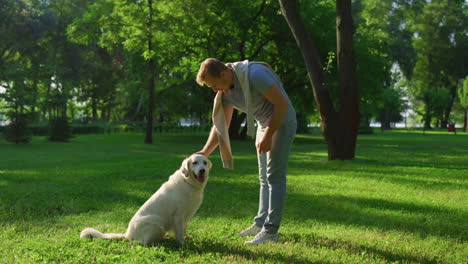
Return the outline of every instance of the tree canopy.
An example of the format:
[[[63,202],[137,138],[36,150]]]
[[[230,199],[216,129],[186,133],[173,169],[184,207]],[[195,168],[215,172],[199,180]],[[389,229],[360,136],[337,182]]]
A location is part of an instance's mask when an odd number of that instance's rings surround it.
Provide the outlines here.
[[[0,2],[0,91],[1,119],[8,119],[16,113],[26,115],[29,123],[42,123],[57,117],[66,118],[73,122],[95,121],[116,122],[145,122],[149,128],[153,123],[176,123],[184,117],[202,124],[209,123],[213,94],[207,89],[197,86],[195,78],[199,63],[208,57],[215,57],[226,62],[248,59],[268,62],[280,76],[296,109],[303,128],[309,123],[316,124],[319,117],[307,71],[294,38],[284,18],[278,1],[263,0],[247,1],[212,1],[190,0],[186,1],[80,0],[5,0]],[[373,121],[381,122],[385,129],[402,119],[401,112],[408,107],[416,111],[427,128],[437,126],[444,127],[450,119],[459,118],[459,83],[467,74],[467,4],[463,1],[439,0],[435,1],[368,0],[351,2],[354,25],[354,47],[359,95],[361,126],[368,126]],[[338,107],[339,79],[335,24],[336,0],[305,1],[301,0],[299,14],[307,29],[314,37],[327,84],[333,99],[332,103]],[[235,113],[233,134],[242,137],[244,116],[240,113]]]

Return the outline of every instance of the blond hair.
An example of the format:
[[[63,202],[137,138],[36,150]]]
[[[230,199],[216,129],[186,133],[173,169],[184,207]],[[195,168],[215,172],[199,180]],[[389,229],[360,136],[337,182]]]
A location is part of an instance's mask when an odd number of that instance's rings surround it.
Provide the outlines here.
[[[217,59],[213,58],[206,58],[201,64],[196,78],[196,82],[202,87],[205,83],[205,79],[207,75],[216,78],[220,77],[221,72],[222,72],[228,69],[228,67],[222,62]]]

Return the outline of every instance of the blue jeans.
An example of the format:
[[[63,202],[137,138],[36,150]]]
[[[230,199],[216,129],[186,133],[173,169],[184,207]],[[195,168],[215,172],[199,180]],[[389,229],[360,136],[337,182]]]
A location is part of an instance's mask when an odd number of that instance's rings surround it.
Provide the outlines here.
[[[297,124],[296,119],[292,120],[285,120],[280,128],[274,134],[272,142],[272,149],[268,152],[261,155],[257,151],[259,170],[260,189],[259,202],[259,209],[257,215],[254,219],[255,225],[270,233],[277,233],[280,226],[286,195],[286,175],[290,150],[296,132]],[[257,129],[256,144],[263,136],[265,128],[259,125]]]

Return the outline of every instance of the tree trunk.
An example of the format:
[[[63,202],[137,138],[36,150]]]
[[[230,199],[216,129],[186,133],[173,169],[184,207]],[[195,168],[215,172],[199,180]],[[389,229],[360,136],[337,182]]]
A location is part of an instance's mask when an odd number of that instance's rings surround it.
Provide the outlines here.
[[[457,95],[457,87],[455,84],[450,90],[450,99],[449,103],[446,108],[444,114],[443,119],[441,123],[441,128],[447,128],[447,126],[450,120],[450,116],[453,106],[455,99]]]
[[[72,122],[75,118],[75,107],[71,104],[69,107],[70,111],[71,119]]]
[[[467,122],[468,116],[467,118],[468,114],[468,109],[464,109],[463,127],[463,130],[468,133],[468,126]]]
[[[32,121],[35,122],[39,121],[41,119],[36,111],[36,105],[38,105],[38,90],[37,81],[35,78],[33,81],[32,87],[34,91],[32,97],[34,103],[33,103],[31,107]]]
[[[62,85],[62,89],[61,90],[60,95],[62,98],[61,102],[59,108],[60,106],[60,113],[59,113],[61,118],[66,119],[67,117],[67,101],[65,94],[66,94],[65,90],[68,88],[66,87],[68,83],[64,82]]]
[[[384,110],[382,115],[381,118],[381,130],[383,131],[385,130],[389,130],[393,129],[391,127],[390,114],[391,116],[390,110]]]
[[[423,123],[424,130],[428,130],[432,129],[431,126],[432,117],[431,114],[431,109],[428,104],[427,102],[425,107],[426,111],[423,117],[424,125]]]
[[[141,107],[143,103],[144,94],[144,90],[142,90],[142,91],[139,98],[137,105],[137,106],[134,113],[130,118],[131,121],[135,121],[136,120],[139,113],[141,109]]]
[[[154,91],[155,87],[155,62],[154,58],[150,58],[148,66],[149,80],[149,87],[148,85],[149,93],[149,98],[147,116],[147,123],[145,141],[146,144],[153,144],[153,139],[152,135],[153,133],[153,119],[154,99],[155,95]],[[153,12],[153,8],[152,6],[153,0],[148,0],[149,16],[148,19],[148,28],[151,28],[153,22],[152,20]],[[148,50],[151,55],[153,50],[152,41],[152,36],[149,32],[148,39]]]
[[[152,144],[153,142],[152,131],[153,133],[153,116],[154,100],[155,78],[155,65],[154,60],[153,58],[149,60],[148,70],[149,72],[149,87],[148,85],[149,93],[149,98],[147,116],[147,123],[146,130],[145,143],[148,144]],[[151,40],[149,40],[149,46],[151,49]]]
[[[92,106],[92,118],[94,121],[98,120],[98,113],[97,109],[98,105],[97,99],[95,95],[95,93],[93,93],[91,108]]]
[[[343,116],[345,138],[344,139],[344,152],[343,154],[345,159],[352,159],[355,155],[355,149],[359,126],[360,117],[359,106],[359,92],[356,71],[356,65],[353,46],[353,38],[354,30],[352,14],[351,0],[336,0],[336,20],[338,64],[340,89],[340,97],[341,105],[340,116]]]
[[[353,159],[355,156],[355,149],[359,123],[359,96],[355,71],[354,53],[352,45],[353,37],[353,30],[351,12],[351,0],[337,0],[337,26],[338,68],[340,72],[340,83],[341,109],[338,113],[334,107],[331,97],[330,91],[325,84],[325,77],[320,60],[319,53],[313,40],[300,18],[296,1],[280,0],[281,9],[286,20],[295,38],[303,57],[313,90],[315,101],[321,117],[321,123],[322,131],[328,146],[328,160],[343,159]]]

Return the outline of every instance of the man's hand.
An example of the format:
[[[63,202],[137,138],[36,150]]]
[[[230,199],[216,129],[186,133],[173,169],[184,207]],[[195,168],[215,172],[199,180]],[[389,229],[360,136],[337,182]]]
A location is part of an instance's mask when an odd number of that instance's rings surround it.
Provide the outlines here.
[[[263,135],[265,136],[258,142],[256,146],[257,148],[258,153],[261,155],[271,150],[272,144],[272,137],[267,135]]]
[[[265,98],[274,105],[274,109],[269,121],[268,120],[268,125],[264,132],[263,137],[258,143],[256,147],[259,154],[261,155],[271,150],[272,146],[272,139],[274,135],[277,130],[282,124],[284,120],[288,106],[288,102],[287,97],[284,96],[279,87],[274,84],[264,93]]]
[[[196,152],[191,155],[196,155],[197,154],[202,155],[206,157],[207,157],[206,153],[202,151],[198,151],[200,152]]]

